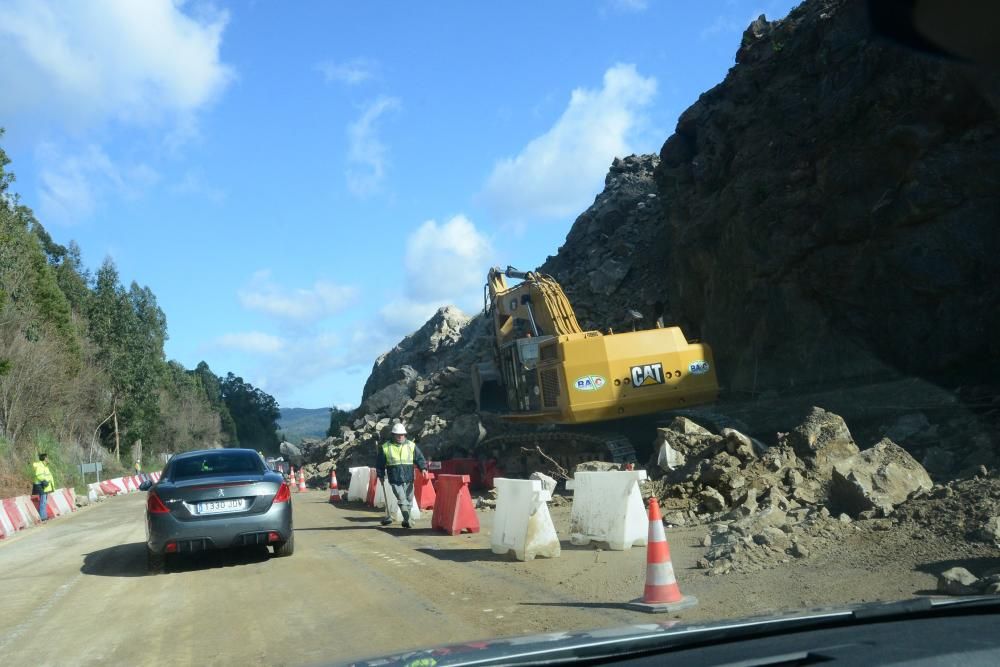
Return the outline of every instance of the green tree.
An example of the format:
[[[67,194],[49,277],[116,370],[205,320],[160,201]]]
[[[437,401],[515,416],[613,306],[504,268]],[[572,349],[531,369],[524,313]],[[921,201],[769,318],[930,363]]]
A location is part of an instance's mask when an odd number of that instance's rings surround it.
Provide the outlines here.
[[[107,258],[97,273],[88,315],[89,334],[99,349],[97,356],[110,378],[114,416],[112,424],[114,432],[116,457],[120,460],[123,421],[126,445],[153,432],[157,423],[159,404],[157,392],[159,378],[164,368],[163,344],[166,339],[166,319],[151,290],[139,286],[133,282],[128,292],[121,286],[116,268],[112,260]]]
[[[218,414],[220,419],[222,444],[226,446],[236,446],[238,442],[236,425],[223,398],[221,380],[211,370],[205,361],[201,361],[194,370],[188,372],[198,378],[207,401]]]
[[[351,416],[351,412],[345,411],[335,407],[330,409],[330,423],[326,435],[330,437],[340,436],[340,427],[348,423]]]
[[[279,406],[273,397],[230,372],[222,383],[222,395],[235,423],[240,446],[259,450],[269,454],[278,454],[280,442],[277,435],[277,421],[280,416]]]

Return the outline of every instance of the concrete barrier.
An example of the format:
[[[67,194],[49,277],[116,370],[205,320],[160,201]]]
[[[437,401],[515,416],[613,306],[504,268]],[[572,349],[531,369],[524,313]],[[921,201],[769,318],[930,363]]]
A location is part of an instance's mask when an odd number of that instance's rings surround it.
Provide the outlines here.
[[[9,516],[8,516],[6,508],[4,505],[0,505],[0,537],[5,538],[14,534],[17,529]]]
[[[47,519],[52,519],[61,515],[59,508],[55,501],[53,492],[46,495],[46,511]],[[30,496],[31,502],[40,516],[40,496],[36,495]]]
[[[505,554],[512,551],[519,561],[531,560],[538,556],[553,558],[561,555],[561,547],[546,502],[547,494],[543,490],[540,480],[521,480],[497,478],[493,481],[498,494],[491,538],[492,551],[497,554]]]
[[[611,550],[625,550],[637,545],[646,545],[649,525],[638,482],[646,478],[646,471],[632,471],[578,472],[567,484],[567,489],[572,489],[574,493],[570,529],[570,540],[573,545],[585,545],[593,541],[606,542]]]
[[[25,528],[29,525],[27,517],[23,515],[21,510],[17,503],[16,498],[8,498],[2,500],[2,508],[5,513],[12,524],[15,530],[21,530]]]
[[[71,506],[69,503],[65,494],[65,489],[60,488],[51,493],[49,496],[55,503],[60,515],[69,514],[72,510]]]
[[[366,498],[369,480],[369,467],[365,466],[349,467],[350,475],[350,480],[348,486],[348,493],[347,500],[364,502]]]
[[[18,496],[16,500],[18,507],[21,511],[22,516],[25,518],[27,525],[35,525],[41,522],[37,509],[29,496],[25,495],[26,496]]]
[[[124,478],[121,477],[108,480],[117,490],[119,494],[125,494],[129,492],[128,486],[126,484]]]

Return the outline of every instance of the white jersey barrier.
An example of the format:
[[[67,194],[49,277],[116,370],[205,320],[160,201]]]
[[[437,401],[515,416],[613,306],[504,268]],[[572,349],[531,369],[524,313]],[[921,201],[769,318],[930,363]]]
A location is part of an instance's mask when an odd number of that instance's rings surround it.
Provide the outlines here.
[[[68,502],[64,493],[64,489],[57,489],[49,495],[54,501],[60,515],[69,514],[72,510]]]
[[[362,466],[349,468],[351,477],[348,488],[348,501],[359,501],[364,502],[366,499],[370,476],[369,467]]]
[[[611,550],[625,550],[637,545],[646,545],[649,524],[639,488],[638,482],[646,478],[646,471],[577,472],[573,480],[567,482],[566,487],[574,491],[570,529],[570,540],[573,545],[585,545],[593,541],[606,542]]]
[[[384,508],[386,503],[386,493],[388,493],[389,505],[389,516],[398,521],[403,521],[402,512],[399,506],[398,501],[387,480],[383,482],[376,481],[376,490],[374,503],[376,508]],[[410,501],[410,520],[415,521],[420,519],[421,514],[416,502],[415,498],[411,496]]]
[[[521,480],[498,478],[493,480],[498,493],[491,537],[492,551],[497,554],[504,554],[513,551],[518,561],[532,560],[537,556],[553,558],[561,555],[561,547],[547,505],[548,494],[544,492],[540,480]]]

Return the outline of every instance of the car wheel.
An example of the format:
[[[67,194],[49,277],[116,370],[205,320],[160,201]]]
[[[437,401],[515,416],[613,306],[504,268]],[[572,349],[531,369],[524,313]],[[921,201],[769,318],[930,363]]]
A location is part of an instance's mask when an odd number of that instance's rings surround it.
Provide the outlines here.
[[[288,540],[278,544],[273,547],[273,552],[275,557],[284,557],[291,556],[294,552],[294,532],[291,532]]]
[[[147,547],[147,569],[149,574],[153,575],[161,573],[164,571],[166,558],[165,554],[155,552]]]

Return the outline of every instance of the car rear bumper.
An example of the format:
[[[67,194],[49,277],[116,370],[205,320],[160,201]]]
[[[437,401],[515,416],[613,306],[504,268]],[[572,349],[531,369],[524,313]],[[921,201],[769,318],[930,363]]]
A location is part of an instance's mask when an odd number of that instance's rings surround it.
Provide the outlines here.
[[[167,542],[176,542],[178,553],[245,546],[275,544],[267,539],[270,532],[278,533],[282,542],[291,537],[293,527],[291,502],[272,505],[265,513],[246,516],[221,515],[216,517],[185,521],[179,520],[170,514],[146,514],[147,546],[154,553],[165,553]]]

